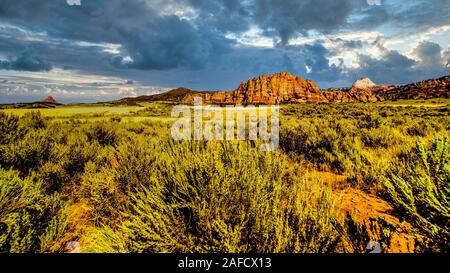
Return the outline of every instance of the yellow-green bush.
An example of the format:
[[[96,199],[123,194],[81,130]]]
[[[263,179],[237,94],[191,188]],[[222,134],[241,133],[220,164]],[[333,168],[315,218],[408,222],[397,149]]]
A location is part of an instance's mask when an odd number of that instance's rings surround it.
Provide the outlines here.
[[[399,216],[412,224],[423,236],[423,246],[425,250],[438,251],[450,251],[450,141],[448,137],[439,137],[427,144],[423,141],[419,141],[414,149],[405,153],[400,156],[398,164],[393,167],[384,180],[384,184],[386,191],[386,197],[396,209]]]
[[[63,203],[57,194],[51,195],[47,195],[41,190],[41,181],[34,181],[32,178],[20,179],[15,171],[7,171],[0,168],[0,252],[44,252],[58,250],[53,248],[56,241],[63,235],[66,230],[66,224]]]
[[[8,145],[4,145],[1,150],[0,164],[6,167],[13,167],[21,171],[25,176],[31,170],[37,169],[45,163],[48,159],[53,145],[53,141],[49,135],[45,131],[37,130],[31,130],[21,139]]]
[[[423,244],[423,250],[444,250],[449,238],[441,230],[448,230],[448,198],[444,182],[435,188],[422,186],[449,179],[433,171],[449,164],[436,163],[438,158],[448,158],[448,150],[439,150],[425,144],[425,153],[409,152],[420,135],[427,140],[450,129],[448,108],[393,107],[371,104],[295,104],[281,106],[281,150],[271,153],[262,153],[255,142],[170,142],[170,105],[157,104],[137,113],[119,114],[80,114],[64,117],[44,117],[37,112],[20,117],[0,113],[0,181],[1,197],[0,252],[26,252],[57,251],[63,240],[81,239],[82,251],[105,252],[322,252],[347,251],[342,245],[351,245],[358,233],[338,223],[330,188],[317,179],[304,179],[302,175],[305,165],[316,170],[337,172],[347,177],[347,185],[378,193],[385,183],[386,197],[394,205],[398,216],[414,225],[418,234],[431,239]],[[66,228],[64,206],[82,204],[88,209],[70,221],[70,226]],[[364,240],[359,240],[355,249],[364,247]]]
[[[119,208],[123,219],[112,228],[116,231],[115,238],[121,238],[120,246],[126,246],[125,251],[140,252],[330,252],[338,250],[341,235],[330,190],[318,181],[308,181],[290,175],[286,170],[287,159],[280,153],[263,153],[256,149],[243,144],[192,142],[175,143],[169,142],[158,151],[158,156],[150,160],[153,168],[139,170],[149,175],[145,183],[133,184],[128,193],[130,200]],[[119,242],[110,241],[111,246],[105,245],[104,239],[101,246],[91,247],[90,251],[124,251],[114,246]],[[92,231],[95,237],[108,238],[101,231],[111,234],[111,228],[100,228]],[[129,173],[130,177],[134,177],[134,173]]]
[[[20,127],[19,122],[19,117],[12,115],[8,115],[2,112],[0,112],[0,145],[3,145],[11,143],[16,140],[21,138],[25,133],[24,127]]]

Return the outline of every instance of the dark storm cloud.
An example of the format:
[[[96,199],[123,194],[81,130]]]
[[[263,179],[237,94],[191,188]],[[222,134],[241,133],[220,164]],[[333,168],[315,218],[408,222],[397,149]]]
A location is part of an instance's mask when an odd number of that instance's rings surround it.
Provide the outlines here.
[[[408,1],[394,0],[390,1],[384,0],[380,0],[381,5],[368,5],[366,0],[353,0],[352,5],[353,9],[344,27],[351,30],[367,30],[374,29],[383,25],[402,33],[412,33],[426,29],[434,26],[438,26],[450,23],[449,17],[450,11],[450,0],[422,0]]]
[[[363,41],[359,40],[344,40],[340,38],[335,38],[337,39],[330,39],[330,40],[334,45],[339,46],[339,49],[358,49],[363,47],[364,43]]]
[[[306,45],[302,48],[302,52],[306,59],[306,65],[311,68],[311,78],[318,81],[328,81],[332,82],[337,80],[341,75],[341,68],[334,64],[330,64],[328,60],[329,51],[320,43],[316,43],[312,45]]]
[[[27,40],[25,36],[18,34],[14,36],[5,35],[5,33],[0,32],[0,56],[4,54],[3,63],[11,63],[7,66],[12,70],[19,70],[17,65],[12,65],[18,60],[30,61],[34,60],[35,63],[39,63],[36,59],[40,60],[42,64],[42,68],[60,67],[66,70],[76,70],[94,73],[104,72],[111,69],[109,62],[111,58],[111,54],[105,52],[103,47],[96,45],[80,45],[79,43],[64,39],[52,39],[45,36],[42,40],[36,39],[31,41]],[[40,69],[45,71],[46,69]]]
[[[413,82],[422,79],[439,77],[450,73],[450,68],[446,66],[445,57],[441,52],[441,48],[438,44],[428,41],[420,42],[416,48],[414,48],[413,53],[417,59],[411,59],[394,50],[388,50],[381,45],[379,45],[381,49],[385,51],[382,57],[378,59],[363,54],[359,54],[357,63],[361,66],[351,72],[357,75],[354,77],[368,76],[377,83],[392,84],[403,84]]]
[[[388,23],[392,15],[391,13],[392,9],[388,6],[383,3],[380,5],[368,5],[366,0],[362,0],[360,1],[356,0],[352,2],[352,13],[349,17],[346,23],[345,27],[349,29],[361,30],[368,29],[368,30],[373,29],[381,25]]]
[[[279,46],[275,48],[258,48],[244,47],[236,49],[229,56],[224,66],[229,67],[231,71],[239,71],[242,75],[234,81],[233,85],[228,86],[228,88],[236,88],[238,83],[244,79],[257,76],[262,74],[275,73],[281,71],[287,71],[305,78],[313,80],[320,83],[332,82],[338,80],[342,72],[339,66],[329,63],[327,58],[330,53],[320,42],[312,44],[291,46]]]
[[[0,69],[12,70],[25,71],[31,71],[35,72],[40,71],[48,71],[52,69],[52,66],[37,56],[33,56],[31,53],[25,52],[15,58],[4,61],[0,61]]]
[[[449,14],[450,16],[450,0],[419,0],[415,1],[401,1],[399,5],[390,7],[390,19],[399,29],[404,28],[416,31],[430,27],[437,26],[450,23]]]
[[[197,11],[198,15],[195,23],[198,25],[208,26],[215,29],[220,32],[226,33],[227,32],[241,32],[247,30],[252,21],[252,6],[244,3],[246,2],[239,0],[182,0]]]
[[[51,37],[95,43],[110,43],[122,45],[121,54],[115,57],[111,63],[119,67],[142,69],[168,69],[177,67],[200,68],[209,57],[218,55],[227,50],[228,44],[227,39],[220,37],[215,33],[198,31],[191,23],[174,15],[160,15],[143,0],[126,1],[118,0],[83,1],[81,6],[68,6],[65,0],[48,0],[44,1],[28,0],[3,0],[0,4],[0,16],[7,21],[37,31],[43,31]],[[122,61],[129,55],[134,62],[126,62]]]
[[[255,20],[263,29],[275,29],[282,41],[285,45],[291,37],[297,33],[301,33],[305,35],[308,30],[317,30],[323,32],[328,32],[336,29],[345,23],[352,10],[352,0],[344,0],[340,1],[330,0],[308,0],[304,1],[282,0],[262,0],[260,1],[255,1]]]
[[[342,29],[362,31],[374,29],[383,25],[389,25],[403,31],[415,31],[432,26],[449,23],[448,15],[450,14],[450,0],[439,0],[393,1],[380,0],[381,5],[370,5],[367,0],[277,0],[259,0],[249,1],[227,0],[181,0],[198,11],[197,23],[216,28],[221,31],[241,32],[246,30],[252,24],[259,26],[267,36],[281,39],[283,44],[288,43],[289,39],[299,35],[308,36],[308,31],[313,30],[323,33],[331,33]]]
[[[423,41],[414,49],[413,54],[418,57],[421,61],[421,65],[426,66],[440,65],[443,62],[441,52],[441,48],[438,44],[431,42],[427,41]]]
[[[189,24],[181,20],[175,16],[166,16],[155,22],[152,22],[152,26],[147,25],[145,26],[155,30],[159,28],[166,31],[151,33],[143,28],[128,32],[123,33],[124,38],[121,44],[125,47],[124,54],[129,54],[133,61],[129,64],[121,62],[126,67],[141,69],[167,69],[180,66],[194,68],[201,68],[212,52],[210,50],[215,48],[213,39],[207,40]]]
[[[419,60],[415,67],[418,72],[423,77],[435,77],[446,74],[450,74],[450,67],[447,66],[448,60],[446,56],[447,52],[442,53],[442,49],[438,44],[428,41],[422,41],[413,51],[413,53]]]
[[[344,50],[355,52],[369,45],[366,38],[350,40],[330,36],[301,45],[292,45],[293,38],[308,38],[312,30],[317,34],[335,34],[374,30],[387,29],[386,36],[402,31],[405,35],[432,26],[438,26],[449,22],[450,0],[416,1],[381,0],[382,6],[368,5],[366,0],[175,0],[85,0],[79,5],[69,6],[65,0],[0,0],[0,58],[2,69],[44,71],[56,67],[88,74],[120,77],[125,82],[130,79],[135,87],[143,82],[166,87],[174,87],[183,85],[197,89],[233,89],[241,80],[261,74],[288,71],[316,81],[323,87],[331,86],[337,81],[349,84],[357,77],[368,76],[381,83],[394,83],[407,82],[448,73],[447,63],[450,58],[450,51],[444,52],[438,44],[422,43],[414,50],[414,59],[398,52],[385,49],[385,54],[379,58],[359,53],[358,58],[359,68],[346,68],[341,60],[335,58],[332,64],[329,60]],[[263,31],[263,35],[279,43],[270,48],[239,44],[237,37],[255,26]],[[106,44],[116,45],[112,50]]]
[[[381,59],[377,59],[365,54],[359,54],[357,62],[360,66],[354,71],[357,75],[355,78],[367,76],[377,83],[384,83],[388,84],[397,83],[405,83],[413,81],[413,71],[412,67],[415,63],[415,60],[410,59],[396,51],[390,51]]]

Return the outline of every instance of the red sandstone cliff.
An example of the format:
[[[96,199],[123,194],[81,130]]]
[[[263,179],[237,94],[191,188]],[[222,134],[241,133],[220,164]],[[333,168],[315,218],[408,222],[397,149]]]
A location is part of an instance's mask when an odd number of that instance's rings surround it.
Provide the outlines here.
[[[363,78],[355,82],[353,86],[349,88],[324,90],[320,90],[313,81],[304,79],[286,72],[260,76],[241,83],[239,87],[233,91],[204,92],[194,91],[184,88],[178,88],[162,94],[134,98],[138,101],[142,100],[157,101],[171,101],[185,103],[189,104],[193,103],[195,97],[201,97],[206,104],[275,104],[291,102],[375,102],[388,100],[409,99],[426,99],[438,97],[450,98],[450,76],[443,77],[439,79],[428,80],[412,84],[399,86],[377,85],[367,78]],[[125,100],[133,100],[133,98],[129,98]]]
[[[233,101],[238,104],[276,104],[289,101],[296,102],[315,102],[326,101],[325,97],[315,83],[309,80],[305,80],[300,77],[292,75],[286,72],[283,72],[272,75],[266,75],[251,79],[247,82],[243,82],[233,93]]]

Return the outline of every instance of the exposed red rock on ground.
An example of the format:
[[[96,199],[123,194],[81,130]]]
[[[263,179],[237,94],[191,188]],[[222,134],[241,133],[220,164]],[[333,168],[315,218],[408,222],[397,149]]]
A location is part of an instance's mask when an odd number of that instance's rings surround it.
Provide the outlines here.
[[[416,238],[413,236],[411,231],[412,227],[408,224],[400,221],[395,215],[393,207],[389,203],[374,195],[349,187],[346,176],[337,174],[332,172],[326,172],[315,171],[311,172],[306,172],[303,176],[307,179],[313,179],[318,177],[327,185],[333,188],[333,194],[337,201],[337,205],[344,220],[346,214],[349,213],[353,216],[356,223],[366,230],[371,240],[380,241],[381,232],[380,227],[377,221],[379,219],[391,225],[394,229],[391,234],[390,241],[388,246],[384,246],[383,251],[391,253],[409,253],[414,252]]]
[[[354,216],[357,223],[364,226],[372,241],[379,241],[381,236],[382,231],[377,221],[379,219],[381,219],[393,227],[394,229],[391,234],[389,245],[383,249],[384,252],[397,253],[409,253],[414,252],[415,246],[415,237],[411,233],[411,227],[409,224],[400,222],[393,212],[393,209],[391,205],[378,197],[366,193],[360,190],[349,188],[343,189],[345,190],[335,192],[335,194],[341,201],[339,204],[343,213],[352,213]],[[372,225],[373,229],[367,228]]]

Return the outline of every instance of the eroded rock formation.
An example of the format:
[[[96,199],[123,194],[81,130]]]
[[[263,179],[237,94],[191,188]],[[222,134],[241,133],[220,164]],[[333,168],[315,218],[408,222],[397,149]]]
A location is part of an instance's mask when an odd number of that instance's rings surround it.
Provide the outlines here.
[[[440,97],[448,98],[450,95],[450,76],[443,77],[439,79],[428,80],[412,84],[399,86],[387,85],[377,85],[368,78],[363,78],[356,81],[351,88],[320,90],[313,81],[304,79],[286,72],[279,73],[260,76],[241,83],[237,89],[233,91],[204,92],[194,91],[184,88],[175,89],[168,92],[156,95],[135,98],[136,101],[144,100],[157,101],[174,101],[189,104],[193,103],[195,97],[201,97],[206,104],[276,104],[293,102],[376,102],[388,100],[411,99],[426,99]],[[130,97],[123,100],[130,100]]]

